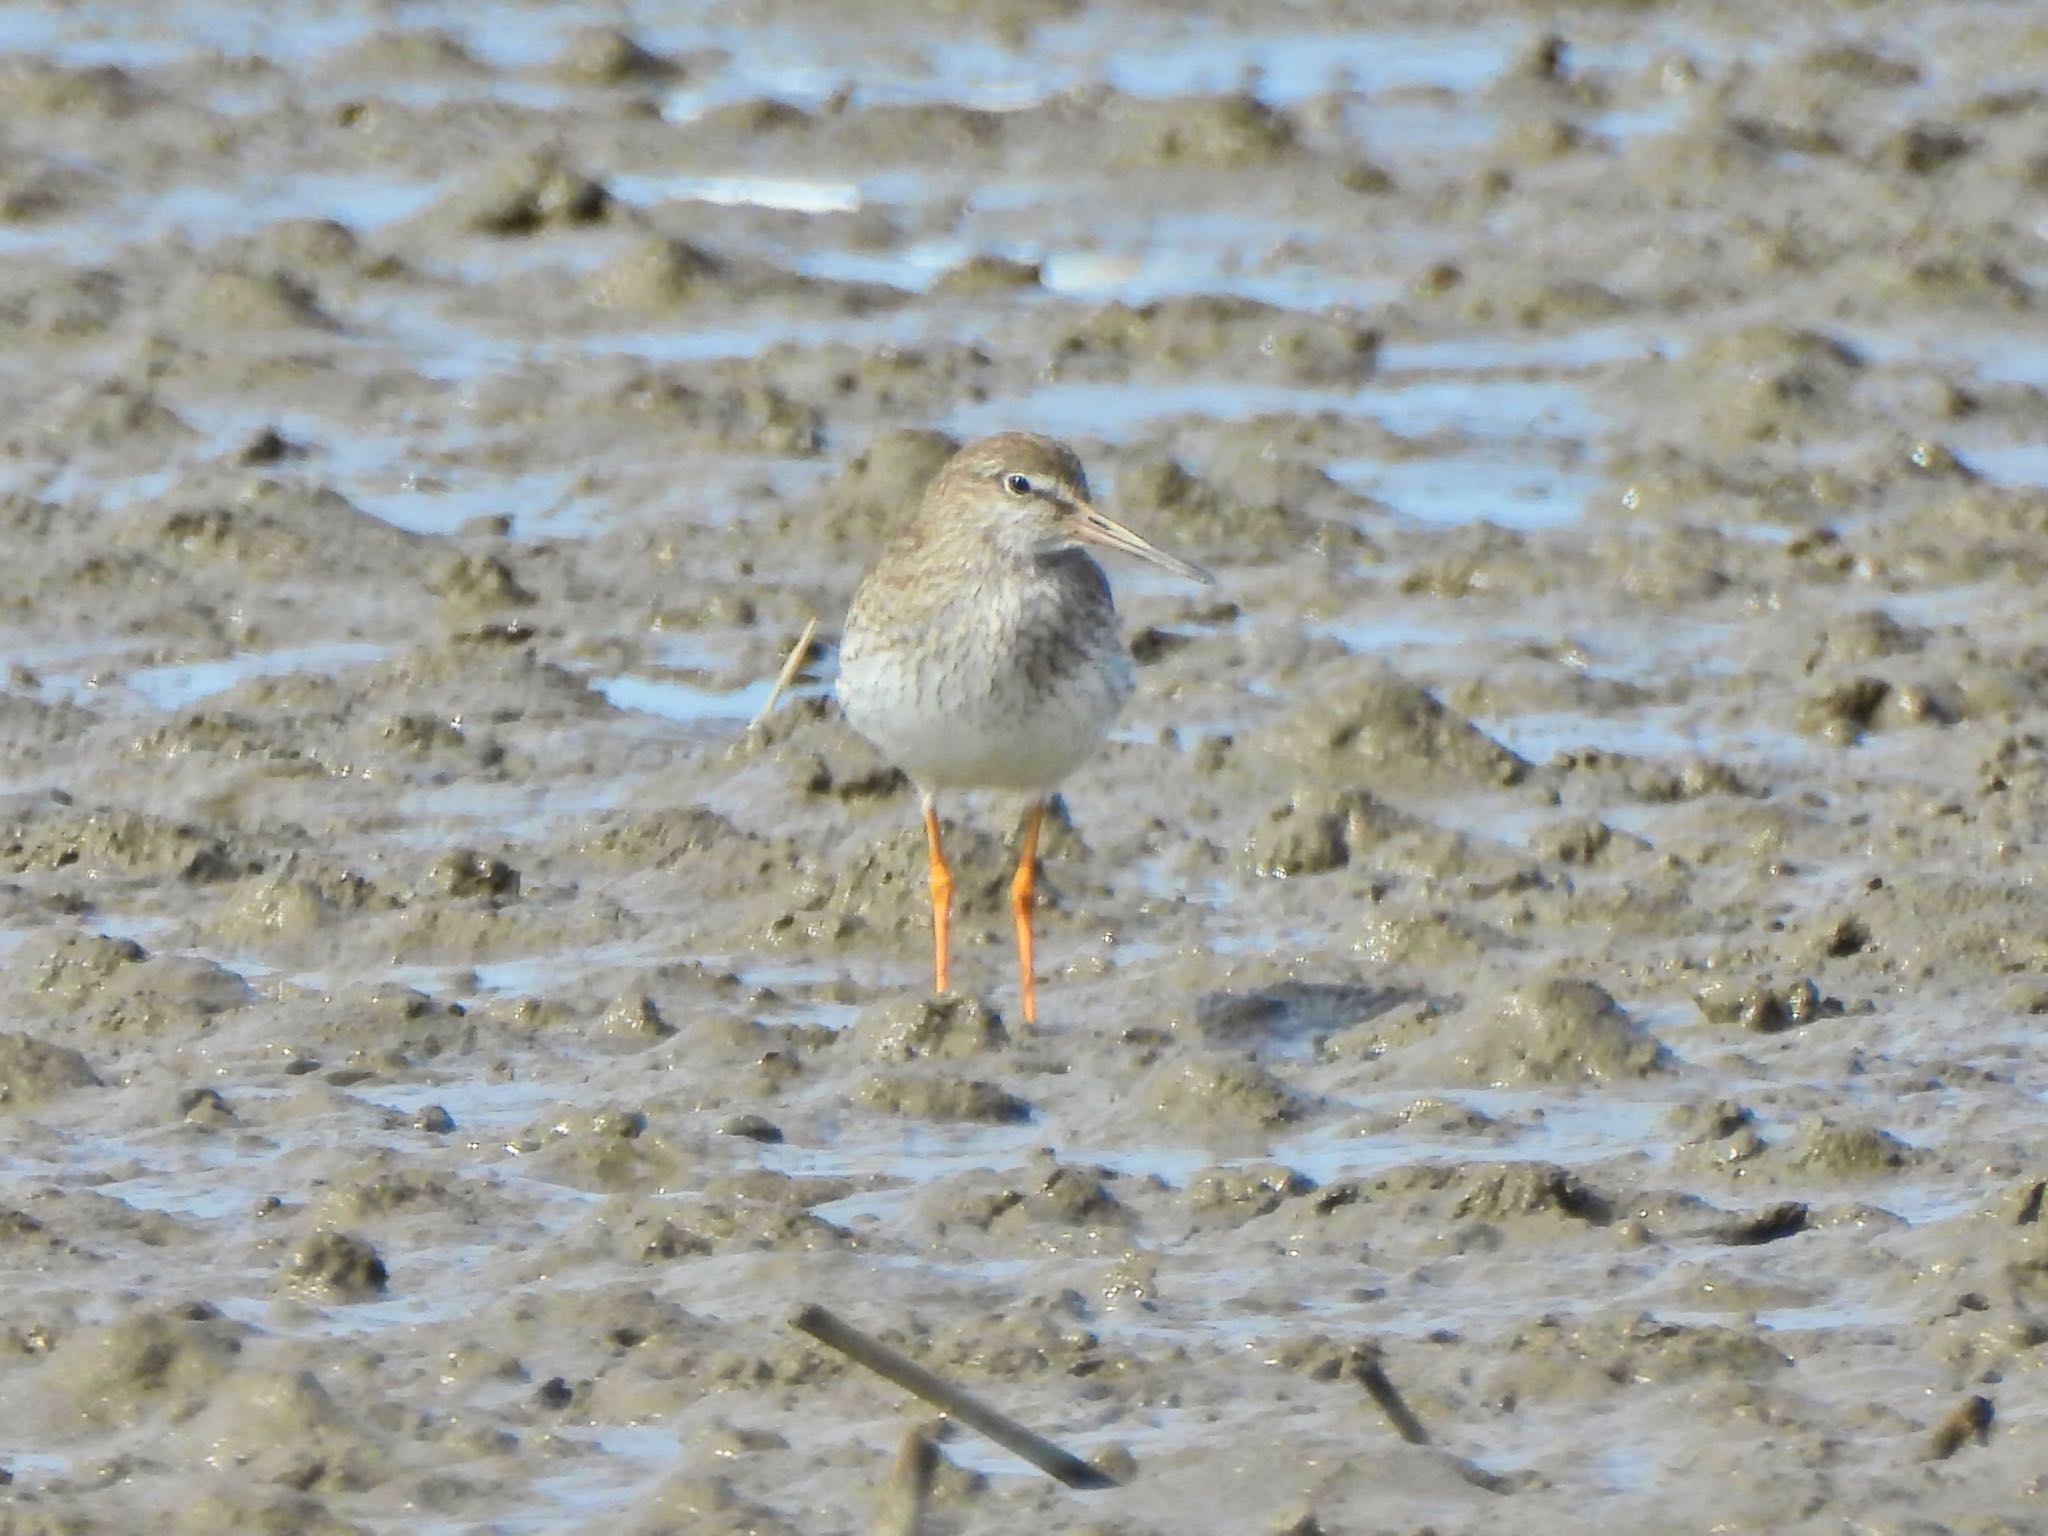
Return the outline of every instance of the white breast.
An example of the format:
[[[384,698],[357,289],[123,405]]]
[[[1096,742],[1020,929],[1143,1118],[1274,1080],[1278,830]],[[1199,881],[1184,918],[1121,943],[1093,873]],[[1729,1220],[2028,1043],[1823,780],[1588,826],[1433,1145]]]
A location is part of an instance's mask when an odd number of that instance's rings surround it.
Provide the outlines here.
[[[922,787],[931,790],[974,788],[1045,794],[1097,749],[1135,686],[1132,662],[1116,628],[1113,609],[1083,633],[1047,627],[1063,618],[1048,611],[1052,595],[1023,590],[974,606],[972,623],[944,625],[945,643],[863,633],[850,627],[842,642],[839,699],[850,723]]]

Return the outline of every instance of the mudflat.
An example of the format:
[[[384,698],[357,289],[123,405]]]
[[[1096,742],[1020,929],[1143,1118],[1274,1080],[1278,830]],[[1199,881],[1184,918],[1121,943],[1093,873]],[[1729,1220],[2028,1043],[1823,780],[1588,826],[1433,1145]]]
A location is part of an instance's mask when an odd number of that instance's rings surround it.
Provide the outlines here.
[[[955,1532],[2039,1531],[2046,1522],[2048,811],[2047,27],[1988,5],[1244,6],[615,6],[594,26],[558,7],[0,8],[0,1502],[0,1534],[864,1531],[916,1405],[787,1326],[819,1303],[1086,1458],[1122,1486],[1077,1494],[968,1435],[943,1441],[930,1523]],[[1013,807],[964,804],[954,997],[930,999],[923,849],[911,791],[830,705],[831,642],[855,580],[955,441],[1008,426],[1071,437],[1114,513],[1220,577],[1201,591],[1130,564],[1113,569],[1141,680],[1117,739],[1071,779],[1045,851],[1040,1028],[1019,1024],[1004,905]],[[826,644],[790,699],[750,730],[791,641],[817,615]],[[1387,1383],[1431,1442],[1397,1434]]]

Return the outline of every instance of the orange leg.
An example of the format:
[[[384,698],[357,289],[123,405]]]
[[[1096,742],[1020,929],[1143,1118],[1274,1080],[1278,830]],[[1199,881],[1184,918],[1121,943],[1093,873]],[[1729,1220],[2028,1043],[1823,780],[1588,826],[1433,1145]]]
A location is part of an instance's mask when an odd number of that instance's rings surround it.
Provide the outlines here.
[[[949,943],[950,915],[954,884],[952,873],[943,855],[940,826],[934,797],[928,794],[923,798],[923,815],[928,844],[929,862],[928,879],[933,915],[935,962],[935,992],[942,995],[949,991]]]
[[[1022,1015],[1027,1024],[1036,1024],[1035,952],[1033,928],[1038,842],[1047,805],[1042,801],[1034,804],[1024,823],[1018,863],[1011,886],[1011,904],[1016,927],[1022,998]]]

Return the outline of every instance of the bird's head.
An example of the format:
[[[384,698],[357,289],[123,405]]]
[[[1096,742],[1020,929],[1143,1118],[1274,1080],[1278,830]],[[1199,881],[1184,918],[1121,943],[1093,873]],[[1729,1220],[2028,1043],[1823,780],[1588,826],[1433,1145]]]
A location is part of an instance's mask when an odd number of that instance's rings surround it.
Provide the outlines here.
[[[961,448],[943,467],[926,495],[925,516],[968,526],[1018,559],[1030,560],[1082,545],[1123,551],[1186,578],[1206,584],[1214,580],[1204,569],[1166,553],[1092,504],[1082,463],[1067,445],[1036,433],[1011,432],[980,439]]]

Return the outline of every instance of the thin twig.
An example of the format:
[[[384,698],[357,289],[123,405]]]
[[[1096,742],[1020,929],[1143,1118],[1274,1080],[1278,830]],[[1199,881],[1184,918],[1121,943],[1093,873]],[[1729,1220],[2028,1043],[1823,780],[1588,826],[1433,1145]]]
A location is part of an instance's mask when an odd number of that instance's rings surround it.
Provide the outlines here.
[[[1118,1486],[1114,1478],[1049,1441],[892,1348],[852,1327],[821,1306],[807,1305],[794,1314],[790,1324],[996,1442],[1071,1489],[1094,1490]]]
[[[1397,1433],[1410,1444],[1433,1449],[1448,1468],[1464,1480],[1490,1493],[1507,1494],[1518,1491],[1527,1481],[1523,1474],[1497,1474],[1464,1457],[1435,1448],[1428,1430],[1414,1413],[1386,1373],[1376,1346],[1366,1345],[1353,1349],[1348,1372],[1357,1379]]]
[[[781,668],[769,697],[747,728],[751,731],[758,728],[764,723],[807,659],[819,625],[818,619],[814,616],[809,619]]]
[[[1376,1349],[1367,1347],[1353,1350],[1351,1371],[1400,1436],[1410,1444],[1428,1445],[1432,1442],[1427,1430],[1409,1408],[1385,1371]]]

